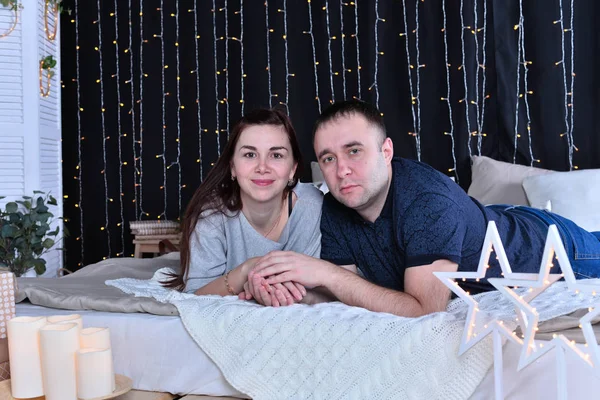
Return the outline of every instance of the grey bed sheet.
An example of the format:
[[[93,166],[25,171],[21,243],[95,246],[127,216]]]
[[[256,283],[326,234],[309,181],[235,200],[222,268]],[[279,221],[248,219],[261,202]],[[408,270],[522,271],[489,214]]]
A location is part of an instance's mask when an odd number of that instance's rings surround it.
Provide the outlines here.
[[[137,297],[124,293],[116,288],[104,284],[106,280],[122,278],[150,279],[157,270],[164,267],[170,267],[178,271],[179,265],[179,253],[173,252],[157,258],[113,258],[89,265],[74,273],[60,278],[17,278],[17,288],[16,303],[23,302],[26,298],[33,304],[53,308],[79,310],[91,310],[126,313],[146,313],[158,315],[179,315],[176,307],[171,304],[161,303],[151,298]]]
[[[78,310],[90,310],[127,313],[147,313],[157,315],[179,315],[176,307],[171,304],[161,303],[151,298],[143,297],[136,297],[125,293],[114,287],[105,285],[106,280],[122,278],[150,279],[159,268],[170,267],[175,270],[179,270],[179,253],[173,252],[160,257],[148,259],[126,258],[118,258],[108,259],[88,266],[74,273],[58,279],[34,278],[18,278],[16,302],[21,302],[27,299],[33,304],[51,308]],[[536,339],[550,340],[553,334],[563,333],[569,339],[581,343],[586,343],[580,328],[578,330],[579,320],[588,310],[580,310],[571,314],[540,323],[539,330],[536,335]],[[593,328],[600,343],[600,317],[593,321]]]

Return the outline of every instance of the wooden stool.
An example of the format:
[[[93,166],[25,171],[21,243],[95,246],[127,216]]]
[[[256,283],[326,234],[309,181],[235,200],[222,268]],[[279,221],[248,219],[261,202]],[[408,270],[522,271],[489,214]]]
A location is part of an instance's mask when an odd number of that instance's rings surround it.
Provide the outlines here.
[[[173,245],[178,246],[180,238],[180,234],[172,234],[170,235],[152,235],[136,236],[133,242],[135,244],[134,257],[137,258],[142,258],[142,254],[147,253],[153,253],[153,255],[158,255],[160,252],[160,242],[164,240],[169,240]]]

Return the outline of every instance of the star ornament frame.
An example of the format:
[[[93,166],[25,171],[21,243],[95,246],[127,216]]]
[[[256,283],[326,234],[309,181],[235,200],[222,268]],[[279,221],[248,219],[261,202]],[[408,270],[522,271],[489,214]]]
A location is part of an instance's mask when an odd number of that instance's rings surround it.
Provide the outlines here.
[[[468,311],[464,330],[459,349],[459,357],[489,334],[493,332],[498,332],[518,344],[522,344],[522,340],[501,321],[482,321],[477,315],[480,311],[478,302],[466,291],[459,286],[457,280],[465,281],[470,279],[478,282],[486,276],[489,261],[492,251],[495,251],[503,276],[512,279],[528,282],[538,279],[538,274],[532,273],[516,273],[512,270],[499,234],[495,222],[491,220],[488,224],[477,271],[457,272],[434,272],[435,276],[446,286],[459,297],[465,301],[468,306]],[[529,291],[526,301],[530,301],[546,288]]]
[[[565,279],[568,289],[573,291],[577,294],[581,292],[591,293],[595,296],[600,290],[600,285],[577,282],[572,267],[556,226],[552,224],[548,230],[540,271],[535,281],[519,279],[503,278],[490,278],[489,282],[504,295],[515,304],[521,317],[521,324],[525,331],[524,344],[519,362],[519,371],[548,351],[555,345],[562,345],[558,343],[559,339],[563,343],[569,343],[569,348],[574,348],[573,344],[566,339],[563,335],[559,335],[551,341],[550,346],[537,346],[534,339],[539,321],[539,313],[510,287],[526,287],[545,290],[549,285],[550,269],[555,266],[553,261],[555,255],[561,267],[562,272],[561,276]],[[585,362],[591,365],[589,357],[583,358]],[[582,355],[582,351],[576,353]]]
[[[580,326],[586,340],[586,347],[591,349],[591,353],[586,353],[576,346],[574,341],[569,341],[563,334],[555,335],[551,341],[545,345],[535,342],[535,333],[538,329],[539,317],[537,310],[533,307],[510,287],[527,287],[536,290],[540,293],[552,284],[550,271],[554,266],[554,255],[560,265],[562,273],[558,275],[564,277],[568,289],[578,294],[582,292],[590,293],[594,296],[600,291],[600,287],[597,283],[581,282],[576,279],[573,270],[556,225],[550,225],[547,236],[539,274],[535,281],[509,278],[490,278],[489,282],[505,296],[514,303],[521,317],[520,322],[521,328],[525,333],[517,370],[520,371],[553,349],[556,349],[556,364],[558,397],[562,399],[567,397],[565,352],[570,351],[577,356],[588,366],[594,369],[594,374],[599,375],[600,367],[600,350],[591,326],[591,320],[600,313],[600,303],[595,309],[589,308],[590,312],[580,319]]]

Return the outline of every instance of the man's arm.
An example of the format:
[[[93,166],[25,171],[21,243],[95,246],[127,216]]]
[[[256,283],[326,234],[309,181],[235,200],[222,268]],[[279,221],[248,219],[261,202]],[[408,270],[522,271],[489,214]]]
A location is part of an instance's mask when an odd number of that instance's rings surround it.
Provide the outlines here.
[[[307,294],[302,301],[302,303],[312,305],[320,303],[328,302],[339,301],[333,294],[331,291],[324,286],[320,286],[308,291],[307,290]],[[344,269],[354,274],[358,274],[358,268],[354,265],[342,265],[337,267]]]
[[[377,312],[384,312],[406,317],[417,317],[436,312],[445,311],[450,297],[450,290],[434,276],[432,272],[452,272],[457,270],[457,264],[447,260],[439,260],[431,264],[409,268],[405,272],[405,292],[384,288],[374,284],[356,275],[343,270],[335,271],[331,278],[327,280],[326,285],[333,295],[346,304],[362,307]]]
[[[317,288],[326,290],[341,302],[379,312],[385,312],[407,317],[416,317],[439,311],[445,311],[450,295],[449,289],[433,275],[433,272],[452,272],[457,270],[457,264],[447,260],[438,260],[429,265],[408,268],[405,272],[404,282],[405,292],[384,288],[367,281],[353,272],[325,261],[291,252],[273,252],[263,258],[255,267],[254,272],[261,276],[268,277],[267,283],[271,284],[288,281],[298,282],[308,288]]]

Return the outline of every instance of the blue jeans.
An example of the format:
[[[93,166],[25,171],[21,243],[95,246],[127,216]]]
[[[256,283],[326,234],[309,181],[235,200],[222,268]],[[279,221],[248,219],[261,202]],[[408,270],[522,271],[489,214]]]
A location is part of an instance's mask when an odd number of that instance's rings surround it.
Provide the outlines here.
[[[559,232],[572,266],[573,271],[577,279],[600,278],[600,232],[589,232],[580,227],[570,220],[550,212],[529,207],[519,206],[503,206],[490,206],[493,207],[498,207],[506,211],[535,215],[544,225],[548,226],[553,224],[556,225]]]

